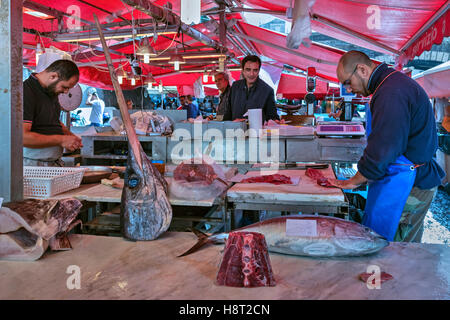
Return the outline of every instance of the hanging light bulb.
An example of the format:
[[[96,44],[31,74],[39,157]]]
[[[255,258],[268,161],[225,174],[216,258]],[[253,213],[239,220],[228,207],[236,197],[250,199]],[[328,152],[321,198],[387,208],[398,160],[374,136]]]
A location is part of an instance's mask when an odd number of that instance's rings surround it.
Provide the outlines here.
[[[160,82],[158,88],[158,90],[161,94],[163,90],[163,87],[162,82]]]
[[[136,84],[136,80],[133,76],[131,79],[131,84],[134,86]]]
[[[43,51],[40,43],[37,43],[36,48],[36,67],[37,65],[40,57],[43,53]]]
[[[152,82],[148,82],[147,86],[148,90],[152,90],[153,87]]]
[[[220,58],[219,56],[219,72],[224,72],[225,64],[225,59],[222,55]]]
[[[203,82],[208,82],[208,75],[206,69],[203,74]]]
[[[120,65],[117,77],[118,79],[119,84],[122,84],[123,82],[123,78],[126,78],[127,76],[127,75],[122,66],[123,65]]]
[[[150,61],[150,57],[154,57],[157,56],[157,53],[155,49],[151,46],[148,38],[147,37],[142,40],[141,39],[141,43],[136,52],[136,55],[139,55],[144,57],[144,63],[148,64]]]
[[[180,69],[180,65],[181,63],[185,63],[185,61],[182,56],[178,54],[178,49],[176,46],[175,50],[175,54],[171,55],[169,62],[170,64],[174,64],[174,70],[178,71]]]
[[[150,61],[150,54],[144,54],[144,63],[148,64]]]

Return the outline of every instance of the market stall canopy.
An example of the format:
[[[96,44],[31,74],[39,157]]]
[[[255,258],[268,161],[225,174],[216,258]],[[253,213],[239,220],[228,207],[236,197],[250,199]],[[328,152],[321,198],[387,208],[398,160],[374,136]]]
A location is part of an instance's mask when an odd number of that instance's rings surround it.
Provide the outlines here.
[[[122,89],[132,89],[151,81],[171,82],[168,77],[177,76],[179,86],[193,85],[192,80],[202,75],[204,71],[210,72],[218,66],[219,60],[225,57],[227,66],[239,70],[240,58],[251,52],[303,71],[308,67],[315,67],[319,78],[337,83],[335,71],[338,60],[343,51],[313,42],[310,47],[301,46],[297,49],[287,49],[285,35],[254,26],[244,22],[239,12],[251,6],[286,19],[286,9],[295,1],[243,0],[239,2],[247,7],[229,6],[225,16],[228,28],[226,47],[222,46],[219,26],[218,1],[202,0],[201,9],[205,18],[200,24],[193,26],[179,25],[180,0],[157,0],[153,1],[127,0],[61,0],[57,1],[43,0],[24,0],[23,5],[24,15],[23,54],[25,66],[34,67],[37,44],[43,49],[52,46],[70,53],[74,61],[79,65],[81,73],[80,82],[88,85],[111,90],[112,86],[106,67],[102,49],[99,43],[93,23],[93,14],[97,15],[104,29],[116,72],[124,72],[129,76],[122,85]],[[449,0],[401,0],[394,2],[382,0],[336,1],[316,0],[310,11],[312,29],[321,33],[366,48],[401,56],[397,59],[399,66],[425,50],[429,50],[432,44],[441,42],[443,37],[449,36],[450,16],[448,12]],[[175,74],[173,66],[169,63],[178,53],[184,59],[189,56],[189,64],[181,64],[179,74]],[[150,63],[143,63],[138,51],[149,47],[156,50],[158,56],[150,58]],[[131,65],[136,60],[144,76],[136,78]],[[185,72],[193,73],[197,75],[184,76]],[[224,0],[224,4],[233,3]],[[216,10],[215,14],[207,13]]]
[[[310,11],[312,29],[317,32],[346,42],[380,52],[400,56],[398,64],[403,65],[426,50],[430,50],[433,44],[441,44],[443,37],[450,36],[450,15],[448,10],[450,5],[448,0],[400,0],[396,1],[376,0],[361,0],[357,1],[337,0],[316,0]],[[293,1],[287,0],[272,1],[268,0],[246,0],[245,4],[254,8],[270,10],[282,18]]]
[[[305,94],[307,93],[306,86],[306,77],[299,76],[283,73],[281,76],[277,91],[277,97],[280,93],[283,98],[290,99],[304,99]],[[317,99],[323,99],[328,93],[328,83],[320,80],[316,80],[316,88],[314,94]]]
[[[430,98],[439,98],[450,97],[450,88],[449,84],[450,74],[450,61],[446,62],[428,70],[412,77],[425,89],[425,90]]]

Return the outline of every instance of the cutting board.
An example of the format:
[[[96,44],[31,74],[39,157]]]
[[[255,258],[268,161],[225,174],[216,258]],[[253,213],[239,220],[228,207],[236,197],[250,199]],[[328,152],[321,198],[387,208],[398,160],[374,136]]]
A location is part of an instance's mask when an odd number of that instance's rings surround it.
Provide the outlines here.
[[[276,185],[259,183],[255,184],[237,183],[227,191],[227,196],[230,202],[261,202],[275,203],[316,202],[322,203],[339,202],[345,202],[345,198],[341,189],[335,188],[328,188],[317,185],[316,181],[310,178],[305,175],[306,170],[279,170],[277,173],[283,174],[289,176],[300,177],[299,185]],[[330,178],[335,178],[334,171],[330,168],[320,170],[325,177]],[[254,171],[246,173],[250,176]]]

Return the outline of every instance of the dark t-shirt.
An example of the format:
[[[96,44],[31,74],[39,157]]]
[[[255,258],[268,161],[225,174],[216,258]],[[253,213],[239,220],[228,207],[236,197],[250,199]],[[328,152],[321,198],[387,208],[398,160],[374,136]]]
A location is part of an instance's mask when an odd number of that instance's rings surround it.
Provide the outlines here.
[[[32,123],[31,131],[41,134],[50,135],[62,135],[63,133],[62,127],[59,119],[60,117],[61,108],[57,96],[52,96],[48,95],[33,73],[28,79],[23,82],[23,122]]]

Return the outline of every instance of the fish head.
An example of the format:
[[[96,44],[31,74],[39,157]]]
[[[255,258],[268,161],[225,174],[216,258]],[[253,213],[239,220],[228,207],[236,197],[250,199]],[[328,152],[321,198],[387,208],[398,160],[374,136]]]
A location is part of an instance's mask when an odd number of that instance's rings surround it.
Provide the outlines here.
[[[369,228],[363,225],[356,223],[352,223],[350,224],[346,224],[344,228],[335,227],[336,236],[336,244],[345,249],[356,254],[368,254],[376,252],[387,246],[389,243],[386,239]]]

